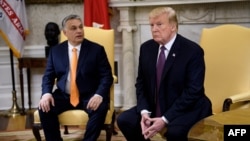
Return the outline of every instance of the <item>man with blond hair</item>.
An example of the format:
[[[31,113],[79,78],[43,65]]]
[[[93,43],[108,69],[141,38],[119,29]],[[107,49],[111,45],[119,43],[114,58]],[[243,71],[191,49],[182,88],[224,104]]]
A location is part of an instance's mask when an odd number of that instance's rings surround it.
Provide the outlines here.
[[[170,7],[160,7],[152,10],[149,14],[149,22],[151,29],[153,39],[148,40],[141,45],[139,59],[138,74],[135,85],[136,89],[137,105],[119,115],[117,122],[120,129],[128,141],[144,141],[148,140],[158,133],[160,133],[165,137],[167,141],[187,141],[187,135],[190,128],[198,121],[212,114],[211,105],[211,101],[205,96],[204,88],[205,66],[203,49],[199,45],[177,33],[178,29],[178,22],[176,12]]]

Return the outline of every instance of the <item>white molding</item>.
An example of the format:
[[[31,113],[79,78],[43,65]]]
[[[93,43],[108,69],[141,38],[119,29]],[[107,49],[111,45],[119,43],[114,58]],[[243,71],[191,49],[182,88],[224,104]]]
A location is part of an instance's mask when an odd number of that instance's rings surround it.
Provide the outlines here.
[[[110,7],[139,7],[152,6],[169,5],[179,5],[190,4],[194,4],[211,3],[216,3],[229,2],[233,2],[250,1],[248,0],[163,0],[165,1],[161,0],[147,1],[117,1],[111,0],[109,4]]]

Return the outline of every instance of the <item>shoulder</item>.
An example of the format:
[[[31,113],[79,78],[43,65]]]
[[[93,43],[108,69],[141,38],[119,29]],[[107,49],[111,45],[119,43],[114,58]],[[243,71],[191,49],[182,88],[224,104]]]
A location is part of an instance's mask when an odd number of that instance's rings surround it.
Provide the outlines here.
[[[57,48],[65,46],[66,48],[68,45],[68,40],[64,40],[66,41],[61,42],[58,44],[52,47],[55,48],[53,47]]]
[[[61,51],[62,50],[67,49],[68,45],[68,41],[66,41],[68,40],[64,41],[52,47],[51,46],[51,50],[57,51]]]
[[[176,41],[177,44],[180,44],[181,48],[184,49],[188,50],[189,51],[193,51],[191,50],[196,51],[203,52],[203,50],[199,44],[179,34],[177,34]]]
[[[141,44],[141,46],[159,46],[159,44],[152,39],[150,39]]]
[[[86,51],[93,53],[104,53],[105,51],[104,46],[100,44],[90,40],[86,39],[84,39],[81,45],[81,48]]]
[[[100,44],[96,42],[89,40],[85,38],[82,43],[82,46],[86,47],[90,46],[89,47],[99,48],[103,48],[104,47]]]
[[[158,51],[159,44],[152,39],[151,39],[149,40],[148,40],[141,44],[140,50],[141,49],[142,50],[146,50],[157,49]]]

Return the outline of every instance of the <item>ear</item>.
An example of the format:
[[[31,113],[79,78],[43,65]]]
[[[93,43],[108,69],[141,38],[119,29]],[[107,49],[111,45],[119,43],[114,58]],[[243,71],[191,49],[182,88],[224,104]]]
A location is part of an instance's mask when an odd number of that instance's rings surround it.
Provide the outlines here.
[[[176,31],[177,29],[177,25],[173,23],[171,25],[171,31]]]

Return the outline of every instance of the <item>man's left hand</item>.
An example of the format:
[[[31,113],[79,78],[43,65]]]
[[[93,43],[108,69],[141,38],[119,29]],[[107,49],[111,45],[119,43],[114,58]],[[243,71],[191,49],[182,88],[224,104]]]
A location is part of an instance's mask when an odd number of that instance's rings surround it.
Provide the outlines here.
[[[150,127],[145,130],[146,133],[148,133],[144,135],[145,139],[148,139],[153,137],[154,136],[163,129],[166,125],[166,124],[162,118],[160,117],[156,117],[158,118],[151,118],[149,119],[152,124]]]
[[[103,100],[102,96],[96,94],[92,97],[91,97],[87,105],[87,109],[92,110],[94,111],[98,109],[98,108],[102,102]]]

